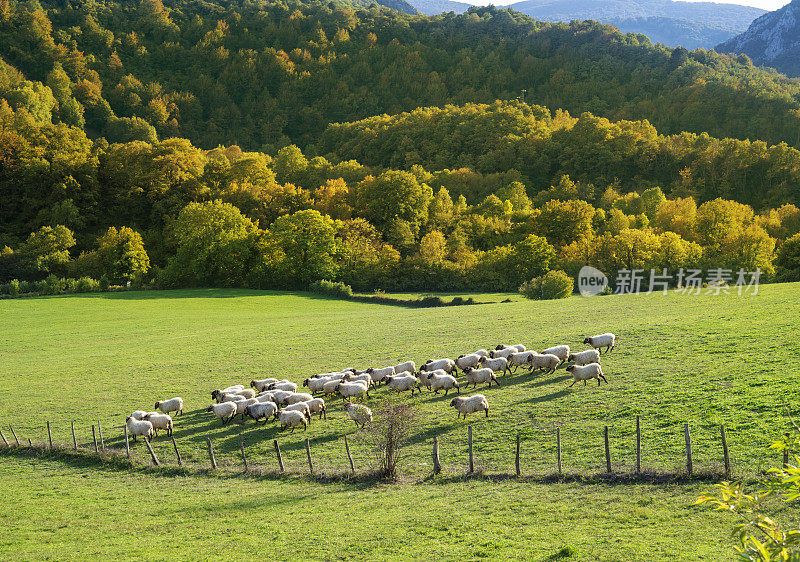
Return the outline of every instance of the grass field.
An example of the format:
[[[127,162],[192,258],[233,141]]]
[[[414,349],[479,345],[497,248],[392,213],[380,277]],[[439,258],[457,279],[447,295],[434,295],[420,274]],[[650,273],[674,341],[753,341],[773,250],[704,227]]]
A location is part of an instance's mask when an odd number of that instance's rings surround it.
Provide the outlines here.
[[[377,494],[386,500],[383,517],[412,510],[415,525],[423,525],[441,548],[456,542],[447,527],[427,527],[423,515],[442,516],[432,499],[438,494],[469,503],[465,490],[474,487],[481,497],[518,501],[541,514],[505,512],[483,526],[491,545],[486,554],[550,556],[562,545],[573,547],[580,558],[647,559],[645,547],[653,547],[651,559],[716,559],[726,552],[728,521],[687,505],[706,484],[673,486],[517,483],[513,482],[411,483],[428,474],[431,439],[438,434],[446,473],[461,474],[466,466],[466,427],[474,425],[477,468],[488,474],[513,472],[514,439],[519,431],[523,439],[523,473],[551,474],[555,467],[555,428],[561,426],[565,472],[590,475],[604,470],[602,427],[609,425],[614,470],[630,471],[633,464],[635,415],[642,417],[644,468],[679,471],[683,465],[683,423],[691,423],[696,469],[716,469],[722,460],[717,426],[726,424],[735,473],[747,477],[775,464],[776,456],[766,445],[787,426],[782,401],[795,410],[800,284],[762,286],[758,296],[686,296],[677,294],[576,298],[547,302],[523,301],[462,307],[416,309],[339,301],[309,295],[233,290],[204,290],[99,294],[0,301],[0,428],[12,424],[20,438],[46,441],[45,421],[51,421],[56,442],[70,443],[69,425],[74,419],[82,444],[91,442],[91,423],[101,422],[108,443],[118,447],[124,418],[133,409],[151,409],[155,400],[180,395],[185,399],[187,414],[176,419],[175,435],[187,463],[206,464],[205,437],[211,437],[222,465],[240,465],[239,438],[243,438],[251,462],[275,468],[272,439],[279,439],[291,469],[305,470],[304,438],[309,436],[316,465],[323,472],[340,472],[346,465],[341,435],[356,433],[336,400],[325,423],[314,420],[307,433],[280,434],[274,425],[234,424],[223,427],[203,411],[214,388],[274,374],[298,381],[310,374],[351,366],[362,368],[459,354],[501,343],[523,343],[534,350],[563,342],[581,350],[584,335],[608,331],[618,334],[619,346],[603,363],[610,385],[572,387],[563,369],[550,376],[520,374],[501,378],[501,387],[481,390],[490,402],[491,416],[458,421],[447,398],[425,394],[412,400],[419,408],[418,426],[413,435],[405,483],[396,488],[290,482],[272,485],[261,516],[240,514],[243,520],[281,519],[280,507],[297,493],[347,511],[348,502],[373,503]],[[76,515],[93,486],[126,489],[131,503],[154,501],[136,489],[154,487],[176,495],[184,480],[118,473],[93,478],[86,468],[0,457],[0,481],[10,492],[36,486],[37,481],[70,484]],[[374,531],[370,540],[345,532],[353,544],[341,556],[414,556],[430,548],[411,531],[393,524],[393,536],[413,536],[403,551],[382,551],[388,531]],[[197,493],[215,480],[197,476],[196,490],[180,501],[190,511],[217,501],[247,509],[248,502],[222,493]],[[477,512],[456,502],[446,523],[468,533]],[[619,557],[603,538],[622,546],[635,528],[653,523],[664,534],[640,536]],[[576,529],[569,511],[579,503],[559,499],[585,496],[593,510]],[[354,435],[351,440],[358,467],[367,468],[371,457]],[[521,542],[506,535],[513,519],[535,535]],[[628,521],[651,493],[656,498],[642,508],[659,523]],[[36,519],[14,536],[35,537],[47,521]],[[174,458],[170,445],[156,439],[156,451],[169,461]],[[233,485],[264,492],[257,482],[239,478]],[[70,543],[70,533],[53,527],[54,540]],[[97,517],[97,525],[112,524],[114,509]],[[669,518],[679,515],[698,522],[681,525]],[[334,546],[315,557],[336,556]],[[209,513],[203,523],[219,529]],[[482,300],[500,300],[501,295],[481,295]],[[381,389],[370,402],[375,404],[386,391]],[[141,443],[134,454],[146,458]]]

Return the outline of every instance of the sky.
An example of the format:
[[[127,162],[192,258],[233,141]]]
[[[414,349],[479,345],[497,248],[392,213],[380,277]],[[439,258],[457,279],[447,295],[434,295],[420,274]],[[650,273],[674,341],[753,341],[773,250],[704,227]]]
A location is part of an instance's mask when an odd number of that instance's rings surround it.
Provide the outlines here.
[[[758,7],[770,11],[776,10],[784,5],[789,3],[789,0],[737,0],[723,3],[729,3],[752,6]],[[499,5],[505,5],[514,3],[520,0],[460,0],[468,3],[478,5],[486,5],[490,4]],[[710,1],[708,0],[685,0],[688,1]]]

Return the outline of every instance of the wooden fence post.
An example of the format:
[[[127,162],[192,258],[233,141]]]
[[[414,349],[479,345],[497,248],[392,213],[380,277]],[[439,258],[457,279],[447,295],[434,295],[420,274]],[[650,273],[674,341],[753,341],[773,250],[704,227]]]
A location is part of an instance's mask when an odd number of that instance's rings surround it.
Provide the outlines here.
[[[12,426],[10,424],[9,426],[13,437],[14,437],[17,447],[21,446],[20,445],[19,439],[18,439]]]
[[[96,426],[92,425],[92,431],[93,435],[94,447],[95,453],[98,453],[98,446],[95,427]]]
[[[474,466],[473,443],[473,429],[471,425],[468,428],[468,439],[469,461],[469,473],[474,473]]]
[[[520,466],[520,434],[518,433],[516,437],[516,446],[515,465],[516,477],[520,477],[521,473]]]
[[[172,436],[171,434],[171,438],[175,452],[177,459],[178,465],[182,467],[182,459],[178,449],[176,441],[173,434]]]
[[[240,434],[240,448],[243,461],[244,465],[244,469],[246,473],[248,470],[248,466],[244,448],[243,443],[243,438]]]
[[[28,443],[29,447],[32,447],[32,442],[31,438],[28,438]]]
[[[309,466],[310,472],[312,475],[314,471],[313,468],[312,460],[310,450],[310,445],[309,440],[307,437],[305,440],[305,447],[307,455]]]
[[[434,474],[438,474],[441,472],[441,468],[439,452],[439,448],[438,437],[434,435],[432,454],[432,460],[433,464]]]
[[[609,430],[608,426],[605,426],[604,431],[604,440],[605,450],[606,468],[608,473],[612,472],[610,452],[609,435]]]
[[[127,427],[127,423],[123,426],[124,430],[125,446],[126,453],[126,457],[130,460],[130,454],[129,439]]]
[[[641,438],[640,417],[638,414],[636,417],[636,473],[639,474],[641,473]]]
[[[688,423],[686,423],[684,427],[685,440],[686,446],[686,462],[687,472],[690,477],[693,473],[692,454],[690,432]]]
[[[212,469],[216,469],[217,468],[217,464],[214,455],[211,443],[210,438],[206,438],[208,452],[209,454],[211,465],[212,465]]]
[[[562,473],[562,463],[561,440],[561,436],[560,427],[556,428],[557,446],[557,466],[558,474],[561,475]]]
[[[355,471],[353,459],[350,450],[347,438],[347,435],[345,435],[344,438],[345,447],[347,455],[351,469],[351,472],[354,473]]]
[[[725,477],[729,479],[731,475],[729,452],[726,434],[725,426],[721,424],[720,429],[721,437],[723,449],[723,456],[725,472]]]
[[[285,473],[285,469],[280,449],[279,445],[277,440],[274,440],[274,447],[275,449],[278,462],[281,473]]]
[[[5,445],[6,446],[10,446],[8,441],[6,438],[6,437],[2,431],[2,429],[0,429],[0,438],[1,436],[3,441]]]
[[[47,426],[49,445],[49,449],[51,450],[53,449],[52,436],[51,432],[50,423],[49,421],[46,422]]]
[[[74,450],[77,451],[77,442],[75,432],[74,421],[71,422],[71,427],[73,440]]]
[[[102,431],[101,426],[99,420],[98,422],[98,426],[97,424],[100,443],[101,450],[105,450],[105,448]]]
[[[159,466],[160,464],[150,442],[150,439],[146,436],[145,435],[144,440],[146,444],[152,460],[155,466]]]

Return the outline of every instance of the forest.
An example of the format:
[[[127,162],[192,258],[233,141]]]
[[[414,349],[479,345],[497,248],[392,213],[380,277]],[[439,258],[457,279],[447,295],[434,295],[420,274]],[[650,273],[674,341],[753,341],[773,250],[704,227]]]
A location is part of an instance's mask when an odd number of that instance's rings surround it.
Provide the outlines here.
[[[507,10],[480,8],[459,16],[411,16],[376,7],[313,3],[219,2],[53,3],[0,0],[0,193],[0,281],[11,294],[65,278],[94,283],[168,287],[207,286],[303,289],[320,278],[347,283],[357,290],[510,290],[553,269],[573,275],[586,263],[611,274],[620,269],[716,268],[762,270],[765,279],[800,279],[800,153],[798,149],[798,82],[711,51],[670,50],[595,23],[543,24]]]

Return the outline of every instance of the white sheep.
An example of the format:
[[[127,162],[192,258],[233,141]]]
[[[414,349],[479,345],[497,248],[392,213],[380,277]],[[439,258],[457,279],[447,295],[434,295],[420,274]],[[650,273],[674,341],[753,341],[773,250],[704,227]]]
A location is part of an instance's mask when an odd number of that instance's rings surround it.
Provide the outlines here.
[[[588,344],[597,349],[604,347],[606,348],[606,352],[612,351],[615,346],[615,335],[612,333],[604,333],[596,336],[586,337],[583,342],[584,344]]]
[[[468,368],[472,368],[476,367],[479,363],[481,356],[476,353],[461,355],[455,360],[457,367],[464,371]]]
[[[133,436],[135,442],[137,436],[143,436],[147,439],[154,435],[154,430],[152,425],[149,421],[143,420],[137,420],[129,416],[126,418],[126,422],[128,433]]]
[[[545,354],[534,354],[531,358],[530,364],[531,366],[531,371],[537,370],[541,370],[547,374],[554,373],[556,369],[561,362],[561,359],[555,355],[549,353]]]
[[[311,414],[315,413],[319,413],[320,418],[327,418],[325,401],[321,398],[314,398],[305,402],[309,406],[309,410]]]
[[[568,357],[568,361],[574,361],[576,365],[587,365],[591,363],[600,363],[600,352],[596,349],[587,350],[575,353],[571,353]]]
[[[339,385],[341,383],[341,379],[335,379],[328,381],[323,384],[323,392],[324,396],[332,395],[336,393]]]
[[[499,385],[497,378],[492,369],[486,368],[477,369],[470,367],[465,370],[465,374],[467,381],[467,385],[472,384],[474,389],[479,383],[488,383],[490,388],[492,381]]]
[[[172,435],[173,429],[173,418],[167,414],[162,414],[158,412],[150,412],[145,415],[143,419],[150,422],[153,426],[154,434],[157,435],[157,430],[161,429],[167,431],[167,435]]]
[[[397,375],[386,377],[386,385],[392,390],[399,392],[410,390],[413,397],[414,392],[417,388],[417,377],[412,374],[405,374],[403,375]]]
[[[488,402],[485,396],[481,394],[477,394],[469,397],[454,397],[449,405],[457,410],[459,419],[463,413],[465,420],[467,415],[467,414],[481,411],[481,410],[485,411],[486,418],[489,414],[489,407]]]
[[[474,352],[473,353],[473,354],[485,357],[488,357],[488,351],[485,349],[480,349]]]
[[[277,419],[278,406],[273,402],[258,402],[257,403],[248,405],[245,409],[245,414],[251,417],[255,422],[264,417],[264,424],[266,424],[270,416],[272,416]]]
[[[541,353],[543,355],[550,354],[554,355],[559,358],[560,362],[566,362],[568,359],[570,353],[570,349],[568,345],[558,345],[543,350]]]
[[[295,404],[299,402],[305,402],[313,399],[313,395],[306,393],[292,393],[287,399],[286,403],[289,405]]]
[[[273,390],[269,392],[272,394],[272,401],[279,405],[286,405],[289,399],[294,393],[293,391],[279,390]]]
[[[366,372],[358,374],[349,373],[342,378],[342,382],[354,382],[358,381],[365,382],[368,386],[372,387],[374,386],[374,382],[370,374]]]
[[[408,361],[394,366],[394,371],[397,376],[404,372],[412,373],[416,372],[416,365],[414,361]]]
[[[222,403],[213,404],[207,408],[206,412],[213,412],[221,421],[223,426],[236,415],[237,411],[236,402],[220,402]]]
[[[183,399],[179,397],[175,397],[168,400],[163,401],[159,401],[155,403],[154,409],[159,410],[164,414],[168,414],[171,412],[176,412],[179,414],[183,414]]]
[[[371,367],[366,369],[365,373],[369,374],[375,383],[385,382],[385,378],[388,376],[391,376],[395,374],[395,366],[389,366],[382,368],[376,369]]]
[[[363,405],[350,403],[345,405],[346,410],[350,418],[355,422],[356,426],[363,429],[367,423],[372,423],[373,419],[371,410]]]
[[[368,394],[369,386],[363,381],[355,381],[351,382],[339,382],[336,390],[343,398],[349,401],[355,397],[359,397],[365,394],[369,398],[369,392]]]
[[[522,344],[514,344],[510,345],[500,344],[495,348],[496,351],[512,348],[516,350],[518,352],[523,352],[527,350],[527,348]]]
[[[256,380],[251,380],[250,386],[258,392],[262,392],[267,389],[267,387],[271,384],[278,382],[279,380],[275,378],[268,378],[264,379]]]
[[[211,392],[211,397],[219,403],[225,401],[232,401],[241,400],[247,397],[239,393],[241,391],[245,388],[235,389],[231,390],[230,387],[225,389],[218,389]]]
[[[591,379],[596,379],[599,387],[601,383],[600,378],[608,384],[608,382],[603,374],[601,365],[598,363],[591,363],[585,366],[573,365],[567,366],[567,371],[571,372],[573,376],[573,383],[569,387],[573,386],[577,382],[583,380],[585,387],[587,381]]]
[[[334,380],[341,380],[341,377],[337,379],[330,376],[315,377],[316,376],[307,378],[303,382],[303,386],[308,388],[309,392],[313,393],[324,391],[324,384],[329,381]]]
[[[483,367],[492,369],[494,372],[501,371],[505,374],[509,370],[507,358],[501,357],[493,358],[481,357],[480,363]]]
[[[218,403],[225,402],[235,402],[247,400],[244,396],[234,393],[225,393],[218,395]]]
[[[142,420],[147,413],[147,412],[141,410],[137,410],[133,412],[132,412],[130,416],[132,418],[138,421]]]
[[[519,352],[516,348],[510,347],[505,347],[501,349],[490,350],[489,355],[490,358],[508,358],[511,354]]]
[[[241,415],[244,421],[245,415],[245,411],[247,406],[259,403],[259,401],[255,398],[249,398],[241,401],[233,402],[236,407],[236,415]]]
[[[237,385],[233,385],[221,390],[222,393],[233,393],[237,391],[245,389],[244,385],[238,384]]]
[[[428,360],[424,365],[420,366],[420,373],[425,372],[429,372],[440,369],[443,370],[447,373],[456,372],[456,363],[452,359],[446,358],[441,358],[443,359]]]
[[[265,391],[256,396],[256,400],[261,403],[270,402],[275,403],[274,393],[270,391]]]
[[[446,397],[450,389],[455,388],[459,394],[460,392],[460,388],[456,378],[440,369],[437,369],[427,374],[426,378],[430,383],[434,394],[438,394],[438,391],[444,389]]]
[[[304,402],[299,402],[287,406],[283,408],[283,411],[297,411],[302,412],[310,422],[311,418],[311,414],[309,406]]]
[[[302,425],[306,430],[308,423],[306,416],[302,413],[303,412],[283,409],[278,411],[278,418],[280,422],[281,430],[287,427],[291,427],[291,433],[293,433],[294,429]]]
[[[252,398],[256,396],[256,392],[254,389],[250,388],[244,388],[233,392],[232,394],[237,394],[247,399]]]
[[[273,383],[266,388],[269,390],[281,390],[295,392],[297,389],[297,384],[293,382],[287,380],[283,380],[276,383]]]
[[[421,389],[423,386],[430,390],[431,390],[431,381],[427,377],[427,373],[421,371],[418,373],[414,373],[417,378],[417,389],[421,391]],[[445,373],[442,369],[437,371],[441,373]]]
[[[524,365],[528,365],[530,370],[532,370],[531,363],[531,359],[535,353],[534,351],[530,350],[531,351],[516,352],[511,354],[508,358],[509,370],[514,369],[515,372],[518,367]]]

